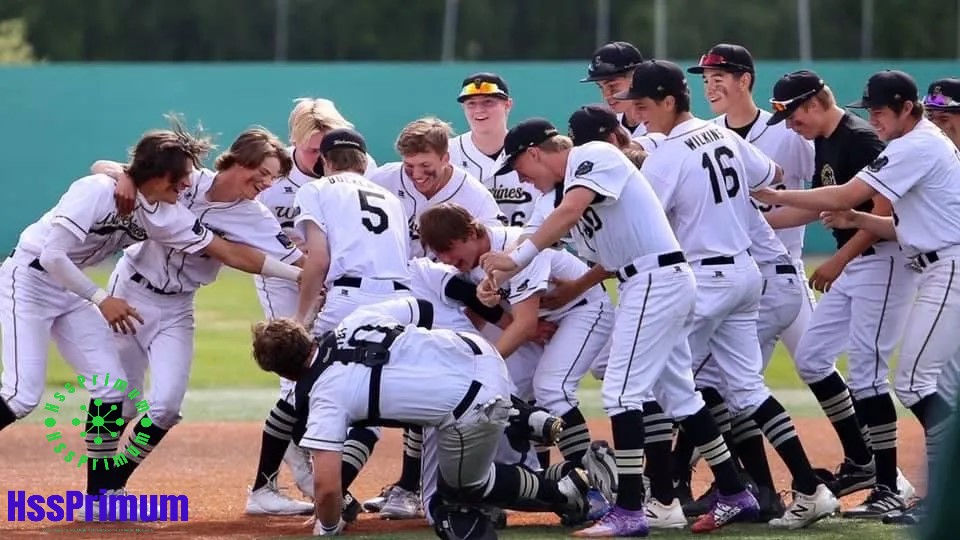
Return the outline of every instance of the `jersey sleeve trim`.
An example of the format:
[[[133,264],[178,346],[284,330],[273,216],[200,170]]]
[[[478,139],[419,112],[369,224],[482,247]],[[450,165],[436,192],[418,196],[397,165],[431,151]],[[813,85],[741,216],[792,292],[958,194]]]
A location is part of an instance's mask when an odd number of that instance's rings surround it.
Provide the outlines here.
[[[855,176],[877,190],[883,192],[884,196],[892,200],[898,200],[902,198],[902,195],[883,182],[880,178],[868,171],[862,170],[863,176],[859,173]]]
[[[751,189],[757,189],[761,187],[769,185],[772,182],[776,175],[776,165],[773,161],[768,159],[768,170],[761,181],[751,186]]]
[[[194,254],[208,247],[213,240],[213,234],[209,229],[205,228],[202,236],[196,240],[184,246],[184,247],[179,250],[188,254]]]
[[[90,231],[86,230],[70,217],[65,215],[55,215],[52,222],[62,225],[81,240],[85,239],[89,232]]]
[[[317,218],[309,214],[300,214],[294,221],[295,226],[298,226],[308,221],[313,223],[322,231],[326,233],[326,228],[324,224]]]

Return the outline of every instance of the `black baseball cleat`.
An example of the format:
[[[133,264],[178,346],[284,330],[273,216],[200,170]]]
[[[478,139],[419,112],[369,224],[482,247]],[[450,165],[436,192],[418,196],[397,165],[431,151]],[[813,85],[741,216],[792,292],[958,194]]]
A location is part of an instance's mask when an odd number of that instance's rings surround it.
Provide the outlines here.
[[[758,501],[760,510],[756,522],[766,523],[773,519],[782,517],[785,511],[785,506],[781,497],[775,490],[768,487],[758,487],[755,492],[756,497]]]
[[[348,491],[343,497],[342,504],[342,517],[345,522],[350,523],[356,521],[359,514],[362,510],[361,504],[356,500],[352,494]]]
[[[919,499],[910,507],[903,511],[894,511],[884,515],[881,519],[883,524],[908,525],[918,525],[925,515],[925,500]]]
[[[719,496],[719,492],[715,484],[711,484],[707,491],[695,500],[682,505],[684,515],[688,518],[697,518],[711,511]]]
[[[891,491],[888,487],[878,484],[871,492],[863,503],[842,513],[842,517],[852,519],[879,519],[895,512],[904,513],[907,509],[906,505],[901,496]]]
[[[847,459],[840,465],[834,479],[825,483],[834,494],[838,498],[863,490],[872,489],[876,484],[876,468],[874,459],[872,457],[870,462],[862,465],[856,464]]]

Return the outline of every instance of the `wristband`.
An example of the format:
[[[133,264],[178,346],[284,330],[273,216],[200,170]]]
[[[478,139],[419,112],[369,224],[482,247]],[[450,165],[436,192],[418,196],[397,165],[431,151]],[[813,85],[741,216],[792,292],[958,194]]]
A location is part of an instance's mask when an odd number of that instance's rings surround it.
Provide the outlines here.
[[[509,258],[516,264],[518,268],[523,268],[530,264],[535,257],[541,252],[530,239],[526,239],[514,250],[510,253]]]
[[[298,267],[287,264],[266,255],[261,269],[260,274],[267,277],[275,277],[296,282],[302,270]]]
[[[103,301],[109,297],[109,295],[104,289],[98,289],[91,295],[90,299],[94,304],[99,306]]]

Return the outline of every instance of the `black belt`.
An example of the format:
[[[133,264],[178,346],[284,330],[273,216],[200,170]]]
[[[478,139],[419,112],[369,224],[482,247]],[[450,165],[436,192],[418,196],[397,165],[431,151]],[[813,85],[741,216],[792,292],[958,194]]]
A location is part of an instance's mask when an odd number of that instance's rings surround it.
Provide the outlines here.
[[[930,251],[932,252],[922,253],[914,257],[913,259],[920,268],[924,268],[939,261],[939,257],[936,251]]]
[[[733,265],[735,262],[735,258],[730,256],[718,256],[701,260],[701,266],[726,265]]]
[[[133,281],[144,286],[148,290],[156,294],[163,295],[175,295],[180,293],[165,291],[153,285],[149,282],[139,273],[135,273],[129,278]]]
[[[362,284],[362,278],[347,276],[339,278],[333,282],[333,286],[338,286],[360,288]],[[394,290],[409,290],[409,287],[401,283],[394,281],[393,286]]]
[[[28,266],[33,269],[45,272],[46,271],[40,263],[39,259],[35,258],[30,262]],[[9,256],[10,258],[14,257],[16,251],[15,249],[10,252]]]
[[[875,250],[874,246],[870,246],[861,253],[861,256],[868,256],[876,254],[876,250]]]
[[[797,275],[797,269],[792,265],[781,264],[783,265],[776,265],[775,270],[776,274],[780,275],[782,274]]]
[[[658,267],[664,267],[677,264],[684,263],[686,260],[682,252],[677,251],[659,255],[657,260],[658,262]],[[616,275],[619,281],[623,282],[637,274],[639,272],[633,263],[624,266]]]

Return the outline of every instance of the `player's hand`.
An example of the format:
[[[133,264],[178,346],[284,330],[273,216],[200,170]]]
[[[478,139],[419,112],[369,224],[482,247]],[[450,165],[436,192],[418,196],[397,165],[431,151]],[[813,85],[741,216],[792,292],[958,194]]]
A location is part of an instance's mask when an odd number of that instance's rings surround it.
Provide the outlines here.
[[[137,191],[131,178],[125,173],[121,173],[117,178],[117,184],[114,193],[115,202],[119,213],[122,215],[127,215],[134,211],[136,200],[136,195]]]
[[[487,307],[493,307],[499,304],[502,299],[498,286],[489,278],[484,278],[477,287],[477,299]]]
[[[506,273],[517,271],[517,266],[509,256],[503,252],[488,252],[480,256],[480,264],[482,268],[489,276],[496,277],[494,272],[498,271]],[[496,279],[497,284],[503,284],[504,280]]]
[[[577,286],[575,280],[569,280],[552,278],[548,282],[554,287],[541,298],[541,307],[544,309],[558,309],[567,304],[577,297],[581,292]]]
[[[543,346],[551,339],[558,329],[558,325],[554,322],[551,322],[541,318],[539,319],[535,336],[532,340],[536,344]]]
[[[819,292],[825,293],[829,291],[833,283],[839,276],[842,272],[845,266],[842,260],[836,257],[832,257],[817,268],[809,280],[810,287]]]
[[[841,211],[831,211],[821,212],[820,217],[822,223],[825,227],[833,229],[850,229],[859,228],[858,223],[858,216],[856,211],[847,210]]]
[[[769,205],[774,205],[779,204],[779,199],[780,191],[768,187],[764,187],[750,192],[751,197],[762,203]]]
[[[133,321],[136,320],[141,324],[145,323],[143,319],[136,309],[131,306],[123,299],[111,296],[102,301],[98,307],[104,317],[115,333],[132,334],[136,334],[136,329]]]

